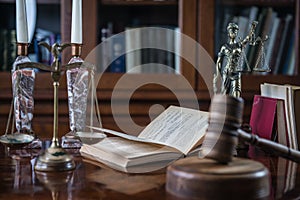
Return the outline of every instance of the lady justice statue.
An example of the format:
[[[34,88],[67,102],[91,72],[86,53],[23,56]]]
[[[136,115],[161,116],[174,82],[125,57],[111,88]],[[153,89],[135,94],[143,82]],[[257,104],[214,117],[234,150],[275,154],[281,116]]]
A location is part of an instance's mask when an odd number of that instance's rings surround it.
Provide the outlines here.
[[[218,54],[217,62],[216,63],[216,67],[213,80],[213,89],[215,94],[218,92],[217,83],[219,76],[221,79],[221,85],[220,94],[227,94],[231,96],[237,97],[241,97],[241,74],[243,71],[244,59],[247,65],[248,65],[244,52],[245,48],[248,43],[253,46],[258,44],[258,42],[261,42],[261,48],[263,48],[264,41],[268,40],[267,35],[263,41],[260,37],[255,38],[255,30],[258,23],[257,21],[252,21],[250,30],[248,34],[244,39],[236,40],[238,33],[239,28],[237,24],[233,23],[228,23],[227,30],[229,39],[228,43],[225,43],[221,48]]]

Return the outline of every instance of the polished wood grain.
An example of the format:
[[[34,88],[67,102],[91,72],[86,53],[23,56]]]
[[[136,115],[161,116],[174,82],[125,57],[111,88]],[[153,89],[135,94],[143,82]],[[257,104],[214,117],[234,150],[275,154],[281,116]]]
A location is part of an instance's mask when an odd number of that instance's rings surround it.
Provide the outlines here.
[[[119,200],[129,199],[133,200],[142,199],[180,199],[169,194],[165,189],[166,177],[166,169],[145,174],[127,174],[116,171],[98,163],[96,164],[81,157],[77,149],[68,149],[67,151],[72,154],[77,166],[74,171],[66,172],[43,173],[32,170],[36,156],[43,150],[13,150],[7,151],[4,146],[0,143],[0,199],[20,200],[33,199],[100,199]],[[265,165],[271,172],[270,180],[271,184],[271,195],[270,199],[298,199],[300,192],[300,169],[294,162],[294,172],[287,174],[287,168],[281,166],[277,157],[271,157],[251,149],[247,156]],[[280,162],[288,166],[293,163],[281,158]],[[292,184],[288,190],[287,180],[290,180]],[[50,145],[47,141],[46,146]]]

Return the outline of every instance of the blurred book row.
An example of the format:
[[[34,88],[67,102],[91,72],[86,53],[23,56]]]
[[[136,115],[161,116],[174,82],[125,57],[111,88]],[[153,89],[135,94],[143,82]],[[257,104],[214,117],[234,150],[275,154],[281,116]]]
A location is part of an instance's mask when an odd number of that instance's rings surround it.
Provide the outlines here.
[[[3,71],[10,71],[12,68],[13,63],[16,57],[16,32],[15,30],[1,29],[0,32],[0,70]]]
[[[179,73],[179,69],[180,57],[175,53],[179,54],[180,34],[178,28],[169,26],[171,27],[141,27],[131,28],[127,27],[124,32],[117,34],[112,34],[112,30],[109,28],[103,28],[101,31],[101,50],[98,57],[101,69],[106,72],[123,73]],[[51,54],[45,47],[37,45],[40,42],[45,42],[51,45],[56,42],[61,43],[60,35],[44,29],[37,28],[34,35],[32,42],[29,46],[29,56],[32,62],[37,62],[50,65],[53,59]],[[0,43],[3,44],[0,48],[0,61],[1,71],[10,71],[17,55],[16,50],[16,31],[14,30],[1,29]]]
[[[101,46],[99,54],[99,58],[102,70],[107,72],[124,73],[126,72],[131,73],[179,73],[179,56],[175,54],[179,54],[180,34],[178,28],[170,26],[166,27],[126,27],[124,32],[116,34],[112,34],[112,27],[108,25],[108,28],[101,28]]]
[[[43,47],[38,45],[39,42],[45,42],[51,45],[55,43],[55,42],[60,43],[60,34],[56,34],[50,31],[38,28],[37,28],[34,35],[32,42],[29,46],[29,56],[32,62],[37,62],[45,64],[50,65],[53,59],[51,53],[47,49]],[[17,56],[16,47],[16,29],[1,29],[0,32],[0,71],[10,71],[15,60]]]
[[[228,37],[226,28],[229,22],[234,22],[238,24],[239,28],[239,36],[242,40],[248,35],[251,22],[258,21],[258,23],[255,34],[263,38],[268,34],[269,38],[264,45],[265,49],[264,53],[266,61],[269,65],[272,74],[282,74],[291,75],[295,74],[295,26],[294,11],[291,9],[275,7],[259,7],[255,6],[247,7],[240,7],[224,6],[226,7],[217,9],[221,12],[217,12],[216,24],[215,39],[216,55],[221,45],[225,43]],[[247,46],[245,52],[250,68],[254,67],[259,55],[259,46]]]

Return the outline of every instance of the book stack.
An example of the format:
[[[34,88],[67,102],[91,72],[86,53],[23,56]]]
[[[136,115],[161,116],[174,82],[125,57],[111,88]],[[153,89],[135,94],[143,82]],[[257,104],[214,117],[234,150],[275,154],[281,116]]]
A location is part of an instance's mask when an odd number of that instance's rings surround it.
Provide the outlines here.
[[[266,83],[260,85],[261,91],[261,95],[255,95],[254,97],[250,120],[250,124],[252,128],[252,132],[264,138],[272,140],[294,149],[300,150],[300,86],[290,85],[282,85]],[[297,168],[297,163],[288,160],[280,157],[272,164],[273,168],[277,169],[278,173],[284,172],[285,179],[279,178],[275,180],[276,188],[276,192],[274,195],[277,199],[282,198],[282,195],[298,187],[296,178]]]
[[[252,108],[250,120],[250,124],[254,133],[264,138],[276,141],[293,149],[300,150],[300,86],[290,85],[281,85],[275,84],[265,83],[260,85],[261,91],[261,95],[255,95]]]

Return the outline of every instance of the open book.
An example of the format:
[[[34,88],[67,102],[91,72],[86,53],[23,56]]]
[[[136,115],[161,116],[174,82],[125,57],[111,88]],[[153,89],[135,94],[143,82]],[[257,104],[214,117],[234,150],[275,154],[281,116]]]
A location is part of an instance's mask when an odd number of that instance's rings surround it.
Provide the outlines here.
[[[95,144],[83,144],[80,150],[82,156],[105,164],[117,170],[132,173],[142,173],[154,171],[161,169],[165,167],[172,162],[192,152],[198,146],[202,143],[208,124],[208,112],[192,109],[174,106],[170,106],[149,124],[137,137],[106,129],[93,127],[94,129],[115,135],[117,137],[108,137]]]

